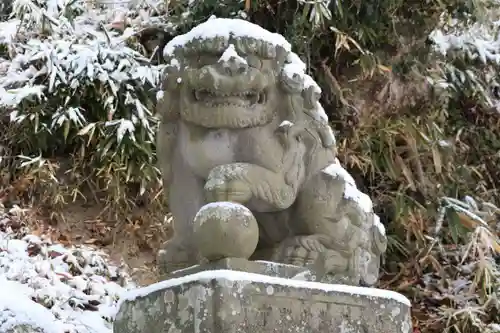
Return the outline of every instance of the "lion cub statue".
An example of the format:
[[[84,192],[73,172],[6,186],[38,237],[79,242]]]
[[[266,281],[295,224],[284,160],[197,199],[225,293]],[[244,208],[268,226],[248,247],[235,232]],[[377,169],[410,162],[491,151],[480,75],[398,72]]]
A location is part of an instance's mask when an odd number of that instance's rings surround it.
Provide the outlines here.
[[[335,154],[335,139],[319,100],[321,91],[312,78],[305,74],[305,65],[291,49],[290,45],[283,37],[244,20],[213,18],[197,26],[187,33],[176,37],[165,46],[164,53],[167,63],[162,89],[163,95],[156,107],[161,120],[157,140],[157,152],[169,205],[174,218],[174,236],[159,253],[160,269],[165,273],[197,264],[201,259],[193,240],[193,219],[201,207],[210,202],[230,201],[245,205],[254,215],[259,225],[259,241],[257,249],[251,258],[301,266],[321,262],[323,273],[322,281],[367,286],[373,285],[378,279],[381,254],[385,251],[387,244],[384,228],[373,211],[371,200],[357,189],[353,179],[339,164]]]

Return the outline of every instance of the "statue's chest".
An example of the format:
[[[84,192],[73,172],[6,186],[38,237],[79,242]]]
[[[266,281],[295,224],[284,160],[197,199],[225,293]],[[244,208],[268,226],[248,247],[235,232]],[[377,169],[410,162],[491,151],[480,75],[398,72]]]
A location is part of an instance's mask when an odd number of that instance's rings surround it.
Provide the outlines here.
[[[241,129],[237,130],[225,129],[207,129],[185,125],[180,128],[179,136],[181,153],[184,159],[196,175],[205,178],[212,169],[219,165],[240,162],[252,163],[274,171],[279,170],[281,165],[283,153],[282,147],[271,132],[261,131],[257,129]]]
[[[235,161],[238,142],[238,138],[233,131],[224,129],[214,129],[214,130],[183,128],[180,132],[180,138],[181,151],[185,160],[195,173],[202,177],[206,177],[212,168],[218,165],[231,163]]]
[[[234,161],[235,153],[238,143],[238,136],[233,132],[226,129],[217,129],[219,130],[208,131],[204,135],[197,138],[191,142],[192,148],[196,150],[200,149],[203,153],[203,154],[207,159],[211,159],[229,163]]]

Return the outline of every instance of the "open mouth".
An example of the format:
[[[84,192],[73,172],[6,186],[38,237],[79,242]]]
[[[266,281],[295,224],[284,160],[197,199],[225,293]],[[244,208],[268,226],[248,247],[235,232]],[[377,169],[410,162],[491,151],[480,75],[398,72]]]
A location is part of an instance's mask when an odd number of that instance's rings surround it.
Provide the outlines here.
[[[259,92],[253,91],[224,93],[219,91],[213,91],[205,89],[200,89],[198,90],[193,90],[193,97],[195,101],[203,103],[210,107],[229,106],[249,107],[258,104],[264,104],[267,99],[267,94],[263,91]]]

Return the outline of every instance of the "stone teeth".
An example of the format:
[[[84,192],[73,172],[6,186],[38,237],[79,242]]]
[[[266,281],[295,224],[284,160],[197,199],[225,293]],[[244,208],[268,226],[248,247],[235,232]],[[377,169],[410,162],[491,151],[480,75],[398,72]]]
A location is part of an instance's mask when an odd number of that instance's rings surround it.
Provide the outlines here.
[[[236,106],[237,107],[247,107],[258,103],[261,99],[261,93],[254,91],[232,92],[224,92],[205,89],[194,90],[194,95],[195,99],[199,101],[204,100],[206,106],[211,107],[219,106],[226,107]],[[221,101],[219,102],[216,100],[213,101],[209,99],[215,99],[219,98],[226,99],[224,98],[236,97],[242,99],[240,103],[236,100],[234,101]]]
[[[254,96],[259,94],[259,93],[251,91],[240,92],[230,93],[223,93],[223,92],[207,90],[203,89],[204,90],[199,90],[195,92],[197,95],[201,94],[201,93],[210,95],[211,96],[222,97],[239,96],[237,97],[246,96]]]

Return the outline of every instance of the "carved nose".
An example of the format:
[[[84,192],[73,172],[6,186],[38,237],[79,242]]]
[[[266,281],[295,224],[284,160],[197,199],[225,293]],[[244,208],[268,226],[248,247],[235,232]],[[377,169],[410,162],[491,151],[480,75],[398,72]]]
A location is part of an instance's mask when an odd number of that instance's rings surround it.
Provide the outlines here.
[[[233,57],[235,56],[228,58],[228,60],[223,62],[223,67],[226,74],[232,76],[240,75],[245,73],[248,69],[248,65],[245,60],[239,57]]]

